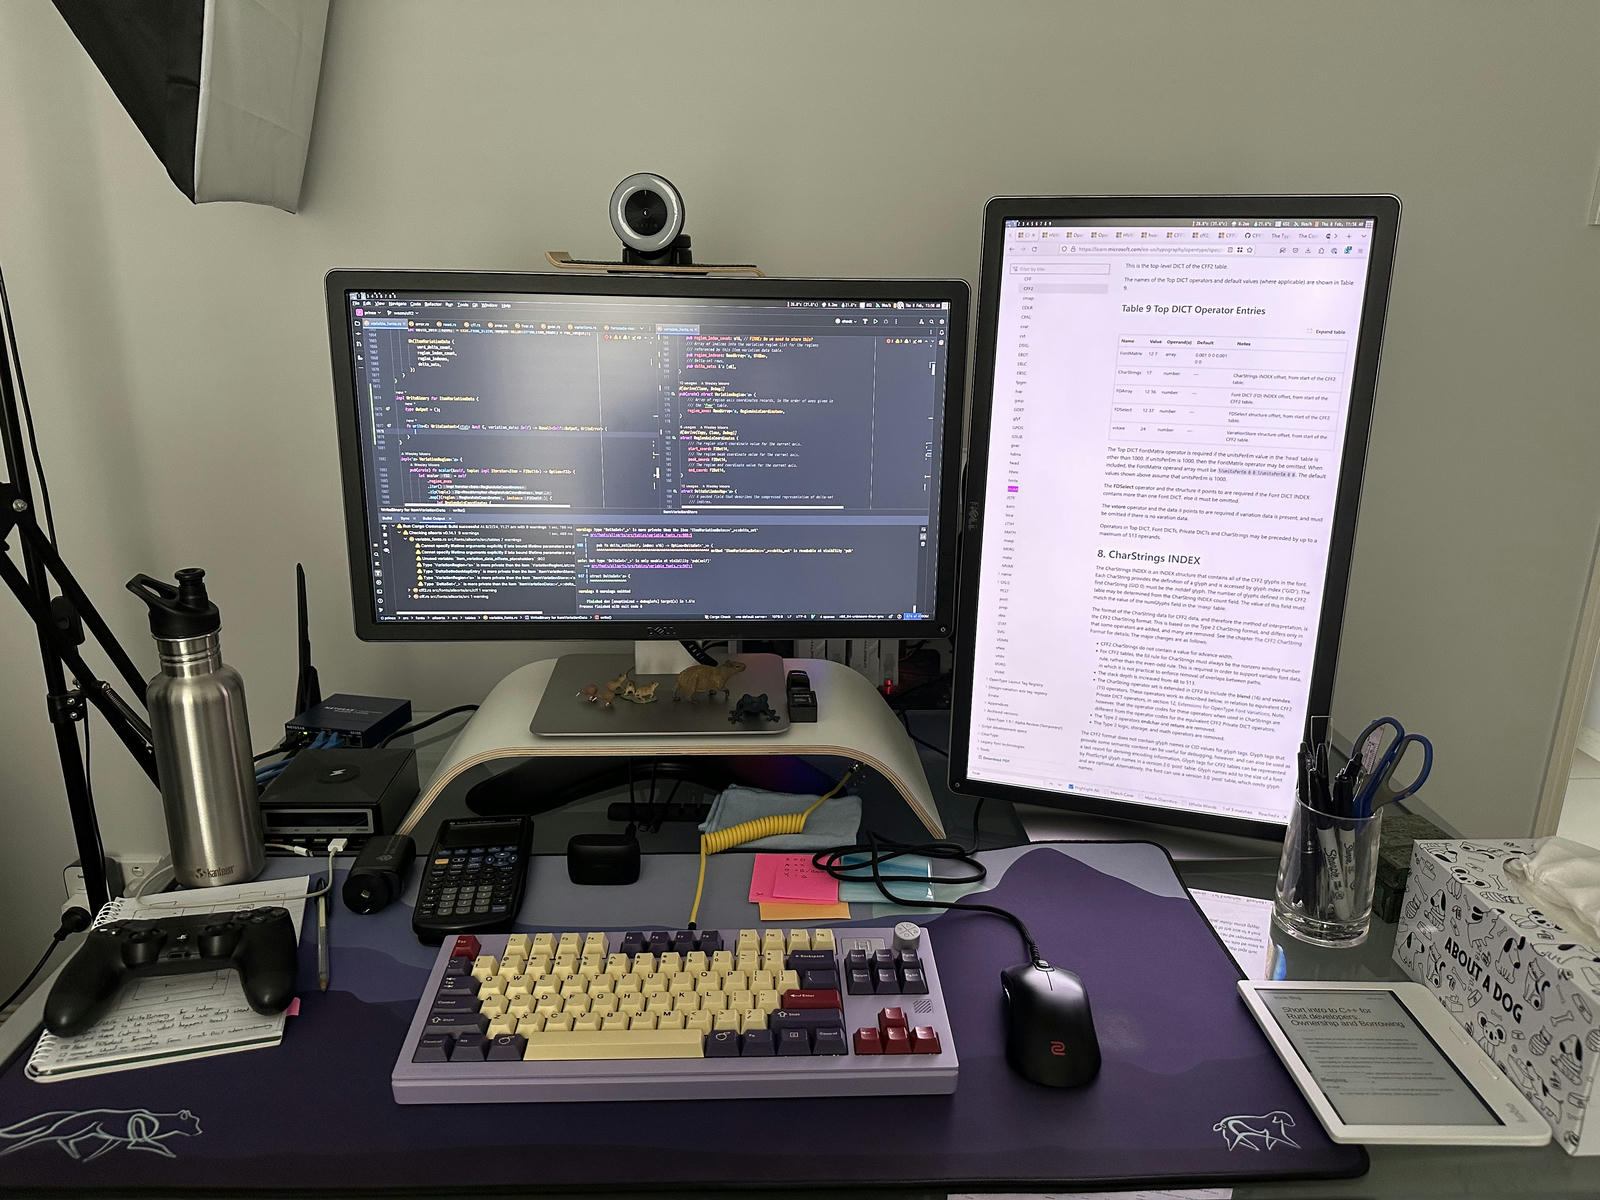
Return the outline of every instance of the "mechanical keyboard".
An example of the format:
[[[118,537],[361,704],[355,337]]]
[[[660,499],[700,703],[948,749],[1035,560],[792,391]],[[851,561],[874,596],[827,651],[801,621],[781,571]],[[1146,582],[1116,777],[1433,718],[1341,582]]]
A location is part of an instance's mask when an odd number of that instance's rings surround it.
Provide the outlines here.
[[[801,1097],[949,1093],[956,1089],[958,1060],[927,930],[908,922],[892,927],[797,929],[526,933],[448,937],[430,974],[390,1080],[396,1102],[405,1104]]]

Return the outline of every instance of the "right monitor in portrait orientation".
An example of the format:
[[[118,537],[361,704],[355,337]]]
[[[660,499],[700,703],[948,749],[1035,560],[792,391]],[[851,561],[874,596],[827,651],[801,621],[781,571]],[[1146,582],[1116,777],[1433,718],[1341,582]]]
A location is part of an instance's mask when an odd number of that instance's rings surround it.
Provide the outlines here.
[[[957,792],[1258,836],[1280,836],[1295,797],[1295,754],[1310,716],[1328,713],[1400,210],[1394,196],[996,198],[986,211],[963,538],[950,782]]]

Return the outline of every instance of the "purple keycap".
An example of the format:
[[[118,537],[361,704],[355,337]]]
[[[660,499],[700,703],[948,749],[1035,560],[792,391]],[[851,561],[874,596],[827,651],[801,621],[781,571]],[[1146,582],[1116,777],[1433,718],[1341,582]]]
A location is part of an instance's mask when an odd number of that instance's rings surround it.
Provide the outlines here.
[[[708,1058],[740,1057],[740,1035],[735,1031],[724,1030],[712,1032],[705,1037],[704,1055]]]
[[[846,981],[848,994],[874,994],[874,988],[870,970],[864,968],[853,968],[847,971]]]
[[[872,966],[875,971],[880,971],[884,970],[893,971],[895,964],[894,952],[886,949],[873,952],[872,959]]]
[[[907,968],[902,972],[901,989],[903,994],[927,994],[929,990],[925,975],[921,968]]]
[[[847,1055],[847,1045],[844,1029],[840,1027],[818,1028],[813,1035],[813,1053],[817,1055]]]
[[[803,990],[837,990],[839,986],[839,978],[837,970],[808,970],[801,972],[801,984]]]
[[[769,1029],[749,1030],[742,1035],[742,1056],[747,1057],[759,1057],[774,1056],[775,1048],[773,1031]]]
[[[891,968],[886,971],[875,969],[873,973],[874,989],[875,994],[899,994],[900,984],[896,972]]]
[[[489,1046],[487,1060],[491,1062],[502,1061],[521,1061],[526,1047],[526,1038],[517,1034],[503,1034],[494,1038]]]
[[[434,1015],[453,1014],[474,1014],[478,1012],[479,1002],[475,994],[456,993],[458,994],[443,994],[436,996],[430,1010]]]
[[[470,1061],[483,1062],[488,1046],[488,1038],[481,1032],[474,1031],[460,1034],[456,1039],[450,1058],[451,1062]]]
[[[769,1016],[769,1027],[776,1031],[799,1028],[810,1029],[843,1025],[843,1013],[836,1009],[792,1010],[778,1009]]]
[[[425,1032],[435,1032],[459,1035],[470,1033],[479,1033],[487,1027],[487,1019],[480,1014],[432,1014],[426,1019]]]
[[[413,1063],[448,1062],[454,1040],[448,1033],[430,1032],[421,1036],[413,1056]]]
[[[837,966],[834,954],[829,951],[793,951],[788,954],[786,960],[786,969],[802,972],[809,970],[833,970]]]
[[[810,1041],[807,1030],[799,1028],[777,1030],[777,1052],[779,1056],[810,1056]]]
[[[645,951],[645,939],[642,932],[631,931],[625,933],[618,952],[632,956]]]
[[[684,955],[691,952],[695,949],[695,933],[686,931],[677,931],[673,935],[671,950]]]
[[[648,947],[648,952],[658,956],[670,951],[672,943],[670,935],[665,931],[653,931],[649,934]]]
[[[869,966],[865,950],[854,949],[847,952],[845,958],[845,967],[850,970],[859,969],[865,969]]]
[[[716,930],[701,931],[698,944],[696,948],[708,954],[724,949],[720,931]]]
[[[457,974],[446,974],[440,981],[438,995],[459,994],[471,995],[475,997],[481,985],[478,980],[469,975]]]
[[[471,976],[472,960],[462,957],[448,959],[443,973],[445,977],[459,976],[463,975]]]

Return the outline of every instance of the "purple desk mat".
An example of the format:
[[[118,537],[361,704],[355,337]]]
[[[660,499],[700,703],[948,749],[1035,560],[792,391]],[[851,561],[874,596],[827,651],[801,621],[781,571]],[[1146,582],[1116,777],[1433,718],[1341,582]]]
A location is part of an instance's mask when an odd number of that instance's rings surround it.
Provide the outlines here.
[[[1198,1186],[1362,1174],[1369,1163],[1362,1147],[1331,1144],[1237,996],[1235,965],[1180,886],[1162,849],[1146,843],[1056,843],[1021,853],[983,899],[1022,914],[1048,957],[1079,972],[1090,992],[1105,1064],[1097,1080],[1081,1090],[1052,1090],[1022,1080],[1005,1065],[998,972],[1025,957],[1014,929],[991,915],[952,912],[929,919],[961,1062],[959,1088],[950,1096],[631,1104],[399,1106],[391,1098],[389,1075],[432,957],[409,934],[409,910],[399,905],[368,919],[337,913],[334,989],[307,992],[279,1047],[86,1079],[38,1085],[25,1079],[20,1055],[0,1077],[0,1191],[31,1196],[81,1188],[100,1192],[429,1190],[458,1192],[843,1187],[1075,1190],[1119,1185]],[[315,980],[314,936],[302,942],[301,979]]]

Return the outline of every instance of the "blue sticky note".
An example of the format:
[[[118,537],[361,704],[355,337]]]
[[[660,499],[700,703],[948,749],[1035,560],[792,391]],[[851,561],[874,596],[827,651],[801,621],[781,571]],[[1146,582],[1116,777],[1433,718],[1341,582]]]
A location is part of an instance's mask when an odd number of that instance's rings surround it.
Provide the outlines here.
[[[872,880],[870,869],[861,869],[857,881],[841,882],[839,886],[839,902],[889,904]],[[932,877],[931,861],[921,855],[906,855],[880,865],[879,872],[885,875]],[[895,896],[913,900],[931,900],[934,895],[930,886],[907,882],[891,882],[886,885]],[[871,855],[860,853],[844,856],[840,861],[840,866],[847,868],[868,862]]]

